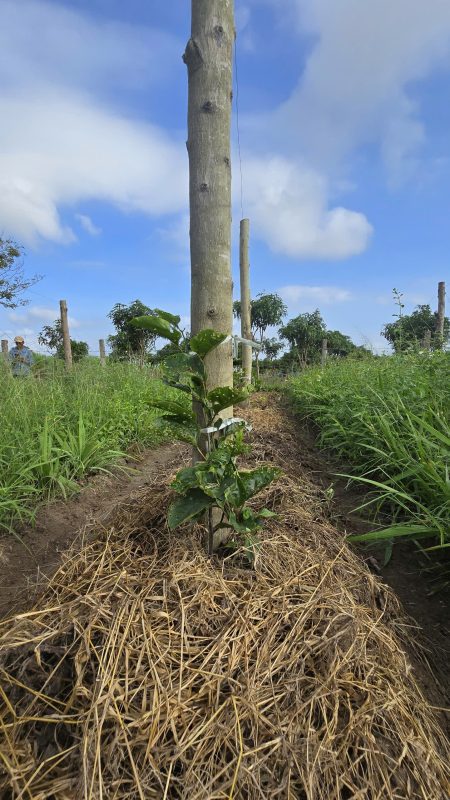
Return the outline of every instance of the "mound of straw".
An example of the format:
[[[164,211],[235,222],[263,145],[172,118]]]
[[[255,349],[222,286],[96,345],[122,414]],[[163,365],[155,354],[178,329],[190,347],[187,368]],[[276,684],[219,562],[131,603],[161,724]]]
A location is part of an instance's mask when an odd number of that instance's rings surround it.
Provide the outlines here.
[[[338,533],[321,519],[319,494],[298,468],[267,491],[263,501],[280,514],[264,533],[254,569],[244,568],[240,555],[208,561],[200,544],[201,529],[174,536],[167,533],[164,514],[168,501],[168,474],[120,509],[110,527],[69,553],[35,608],[3,624],[0,647],[2,715],[1,720],[1,797],[27,800],[122,799],[255,800],[261,798],[296,800],[416,800],[449,800],[448,749],[441,731],[418,687],[402,645],[405,634],[396,600],[349,550]],[[288,441],[279,419],[270,443],[264,430],[265,411],[256,408],[256,457],[289,463],[282,443]]]

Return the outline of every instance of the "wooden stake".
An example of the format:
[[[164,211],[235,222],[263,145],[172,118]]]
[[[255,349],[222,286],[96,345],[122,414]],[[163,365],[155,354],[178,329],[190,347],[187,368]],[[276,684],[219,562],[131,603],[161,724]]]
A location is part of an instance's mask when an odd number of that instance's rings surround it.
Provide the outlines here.
[[[72,369],[72,353],[71,349],[69,328],[68,321],[67,304],[65,300],[60,300],[60,314],[64,348],[64,354],[66,370],[69,371]]]
[[[326,338],[325,337],[322,341],[321,363],[322,367],[325,366],[327,360],[328,354],[328,343]]]
[[[445,282],[439,282],[438,287],[438,309],[436,325],[436,333],[439,338],[442,350],[444,346],[444,332],[445,310]]]
[[[241,335],[243,339],[251,340],[252,336],[251,327],[251,312],[250,291],[249,268],[249,219],[242,219],[240,222],[240,290],[241,312]],[[252,350],[251,346],[242,344],[242,366],[244,374],[244,384],[251,384],[252,366]]]
[[[105,366],[107,364],[106,363],[105,339],[99,339],[99,346],[100,362],[101,366]]]
[[[431,347],[431,329],[430,331],[429,329],[425,331],[423,342],[423,349],[427,351],[430,351]]]
[[[9,351],[8,344],[8,340],[2,338],[1,343],[1,349],[2,355],[5,360],[8,360],[8,355]]]

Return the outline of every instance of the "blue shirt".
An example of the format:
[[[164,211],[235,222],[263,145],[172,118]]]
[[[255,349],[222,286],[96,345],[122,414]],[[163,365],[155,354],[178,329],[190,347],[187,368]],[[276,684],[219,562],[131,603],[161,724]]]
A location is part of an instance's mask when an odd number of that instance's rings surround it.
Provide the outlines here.
[[[20,350],[16,345],[9,350],[9,359],[11,366],[13,375],[30,375],[30,368],[33,363],[33,354],[31,350],[24,345]]]

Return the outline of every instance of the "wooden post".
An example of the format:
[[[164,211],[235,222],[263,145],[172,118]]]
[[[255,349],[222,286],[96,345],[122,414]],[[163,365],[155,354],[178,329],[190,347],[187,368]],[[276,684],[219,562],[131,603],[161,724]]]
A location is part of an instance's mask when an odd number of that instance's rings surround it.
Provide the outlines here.
[[[322,341],[321,362],[322,367],[325,366],[327,360],[328,354],[328,343],[326,338],[325,337]]]
[[[425,331],[423,342],[423,349],[427,351],[431,351],[431,329],[430,331],[429,329]]]
[[[241,334],[242,338],[251,340],[252,336],[251,325],[251,310],[250,291],[249,268],[249,219],[242,219],[240,222],[240,291],[241,313]],[[242,367],[244,374],[244,384],[250,384],[252,372],[252,350],[251,346],[242,344]]]
[[[441,281],[438,285],[438,308],[436,326],[436,333],[439,338],[440,346],[443,350],[444,344],[444,332],[445,310],[445,282]]]
[[[232,80],[232,51],[234,40],[234,0],[191,0],[192,19],[191,34],[183,58],[188,68],[188,133],[187,148],[189,160],[191,286],[191,333],[195,336],[201,329],[209,328],[230,336],[232,332],[231,218],[231,159],[230,136]],[[208,389],[233,385],[232,344],[229,340],[208,354],[205,360]],[[220,412],[222,418],[233,415],[231,409]]]
[[[8,344],[8,340],[2,338],[1,343],[1,348],[2,356],[6,362],[8,359],[8,355],[9,351]]]
[[[60,314],[64,348],[64,354],[66,370],[70,371],[72,367],[72,353],[71,349],[69,328],[68,321],[67,304],[65,300],[60,300]]]
[[[106,365],[106,363],[105,339],[99,339],[99,345],[100,363],[101,367]]]

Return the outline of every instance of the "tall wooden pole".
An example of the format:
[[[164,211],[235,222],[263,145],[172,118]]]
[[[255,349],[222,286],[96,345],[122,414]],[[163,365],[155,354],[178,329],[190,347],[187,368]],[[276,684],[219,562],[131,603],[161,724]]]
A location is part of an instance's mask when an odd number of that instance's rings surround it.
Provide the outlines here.
[[[439,338],[442,349],[444,346],[444,332],[445,310],[445,282],[439,282],[438,287],[438,309],[436,325],[436,333]]]
[[[100,365],[105,367],[106,363],[106,358],[105,343],[104,339],[99,339],[99,347]]]
[[[66,370],[70,371],[72,367],[72,356],[68,319],[67,304],[65,300],[60,300],[60,314],[62,331],[64,348],[64,354]]]
[[[423,349],[427,351],[431,351],[431,330],[427,329],[425,332],[423,342]]]
[[[328,343],[326,338],[325,337],[322,341],[321,362],[322,367],[326,365],[328,354]]]
[[[2,338],[1,343],[1,350],[2,356],[7,362],[8,358],[9,349],[8,346],[8,340]]]
[[[242,338],[250,340],[252,335],[251,326],[251,301],[249,271],[249,219],[242,219],[240,222],[240,291],[241,313],[241,334]],[[252,366],[252,349],[250,345],[242,344],[242,367],[244,374],[244,384],[251,384]]]
[[[183,58],[188,68],[188,136],[190,215],[191,290],[191,331],[194,335],[202,329],[209,328],[228,335],[232,333],[231,219],[231,168],[230,135],[232,91],[232,50],[234,39],[234,0],[191,0],[192,17],[191,34]],[[212,351],[206,358],[209,390],[218,386],[232,386],[233,377],[232,345],[231,340]]]

